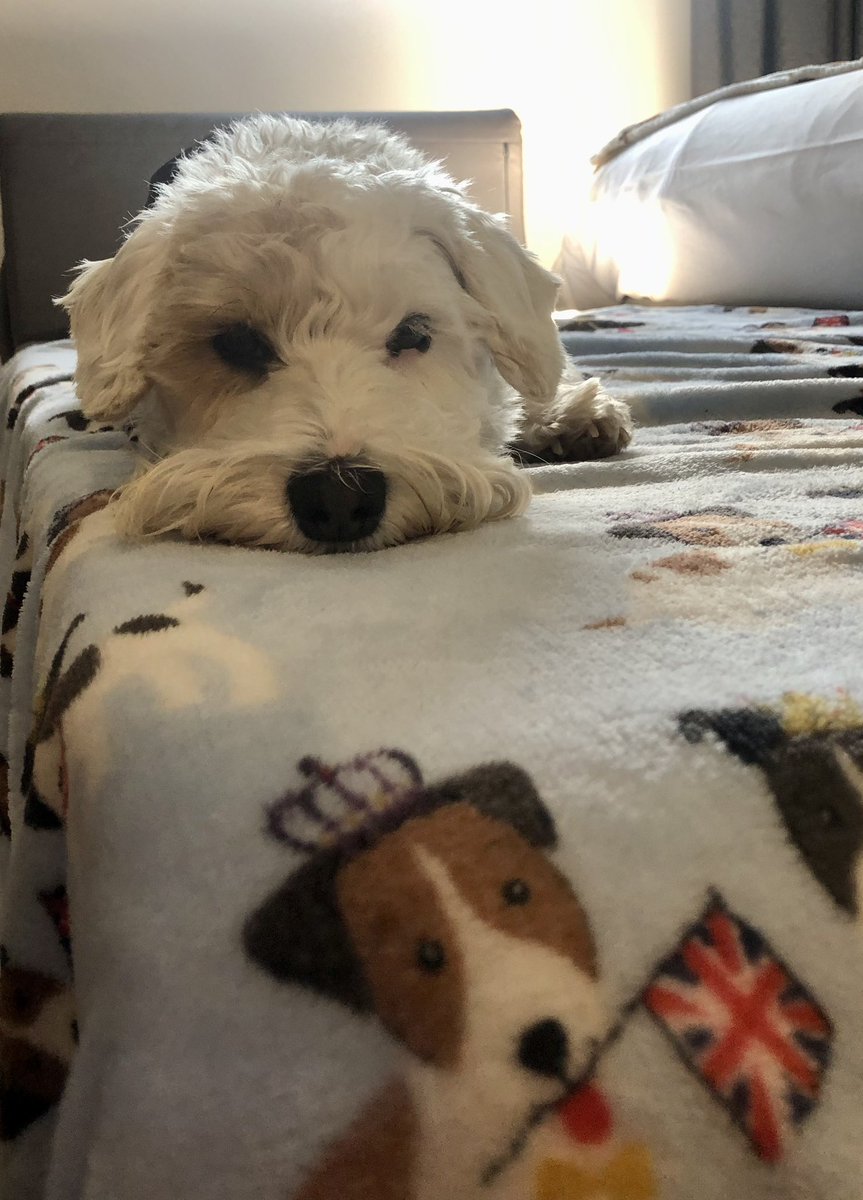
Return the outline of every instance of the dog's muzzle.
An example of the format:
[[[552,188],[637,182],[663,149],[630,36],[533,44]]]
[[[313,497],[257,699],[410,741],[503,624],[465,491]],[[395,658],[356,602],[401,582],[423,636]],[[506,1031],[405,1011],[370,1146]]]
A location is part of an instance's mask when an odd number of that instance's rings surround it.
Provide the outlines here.
[[[325,465],[293,476],[287,484],[288,505],[299,529],[310,540],[321,543],[338,544],[357,542],[374,534],[380,524],[386,506],[387,488],[385,475],[375,468],[346,466],[336,459]]]

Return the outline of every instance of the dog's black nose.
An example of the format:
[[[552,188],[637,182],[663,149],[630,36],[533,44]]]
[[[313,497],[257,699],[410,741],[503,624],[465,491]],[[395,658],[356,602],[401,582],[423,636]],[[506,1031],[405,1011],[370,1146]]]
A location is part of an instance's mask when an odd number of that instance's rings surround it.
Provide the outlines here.
[[[300,531],[311,540],[324,543],[344,543],[357,541],[370,536],[377,530],[385,510],[387,489],[386,478],[382,472],[374,468],[346,466],[334,461],[319,469],[315,469],[293,476],[286,485],[288,502]]]
[[[535,1024],[524,1031],[519,1041],[518,1052],[518,1060],[522,1066],[535,1073],[546,1076],[560,1078],[564,1077],[569,1051],[569,1040],[566,1030],[560,1022],[554,1019],[546,1019]]]

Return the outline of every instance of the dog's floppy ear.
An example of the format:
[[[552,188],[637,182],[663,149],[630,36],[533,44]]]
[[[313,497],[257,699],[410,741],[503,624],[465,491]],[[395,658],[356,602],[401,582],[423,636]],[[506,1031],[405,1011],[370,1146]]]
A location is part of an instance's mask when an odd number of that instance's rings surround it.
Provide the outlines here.
[[[249,957],[279,980],[309,987],[359,1012],[371,1011],[372,1006],[369,990],[339,910],[336,894],[336,877],[344,862],[337,851],[324,851],[303,865],[248,917],[243,930],[243,943]]]
[[[83,412],[87,417],[112,420],[128,414],[149,386],[142,367],[144,334],[161,259],[159,222],[150,218],[139,225],[114,258],[81,264],[77,278],[66,294],[57,301],[69,313],[72,333],[78,352],[76,383]]]
[[[467,203],[460,212],[464,224],[459,236],[444,240],[432,233],[433,238],[446,255],[460,284],[485,310],[490,319],[489,346],[500,374],[526,400],[544,403],[553,399],[566,360],[552,314],[560,281],[539,263],[496,218]]]
[[[480,766],[428,788],[425,792],[433,804],[468,803],[486,816],[505,822],[515,829],[530,845],[540,849],[553,849],[556,844],[556,832],[552,817],[539,795],[529,775],[519,767],[509,762],[494,762]]]
[[[787,738],[779,718],[773,713],[760,709],[729,709],[713,710],[690,710],[678,715],[679,728],[686,740],[694,744],[700,742],[706,733],[714,733],[730,751],[748,765],[764,765],[775,751]]]

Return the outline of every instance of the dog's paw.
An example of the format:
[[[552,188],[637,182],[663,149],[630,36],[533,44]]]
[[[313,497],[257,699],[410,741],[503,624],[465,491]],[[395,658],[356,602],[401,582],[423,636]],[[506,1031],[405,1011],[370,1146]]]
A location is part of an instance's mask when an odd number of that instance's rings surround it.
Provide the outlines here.
[[[592,378],[577,383],[565,382],[560,385],[553,403],[540,419],[526,420],[520,437],[511,448],[514,456],[524,467],[541,463],[586,461],[608,457],[625,449],[632,439],[633,425],[629,407],[623,402],[613,398],[603,391],[599,380]]]

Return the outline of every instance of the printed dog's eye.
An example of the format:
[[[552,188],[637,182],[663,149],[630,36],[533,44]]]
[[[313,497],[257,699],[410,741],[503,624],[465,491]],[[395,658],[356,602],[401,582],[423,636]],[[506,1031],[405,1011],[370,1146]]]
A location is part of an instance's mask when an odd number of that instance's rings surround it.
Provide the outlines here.
[[[403,319],[386,340],[386,349],[391,357],[396,358],[404,351],[415,350],[423,354],[429,350],[432,343],[430,319],[424,314],[411,314]]]
[[[212,348],[223,362],[229,366],[255,374],[265,374],[269,366],[276,361],[277,356],[273,348],[265,337],[252,327],[246,324],[234,324],[211,338]]]
[[[520,879],[513,879],[506,882],[502,888],[502,894],[503,898],[508,905],[515,906],[521,906],[526,904],[530,901],[532,893],[529,885]]]
[[[443,946],[439,940],[425,940],[419,943],[417,951],[417,962],[421,969],[430,974],[435,974],[441,971],[446,964],[446,954]]]

